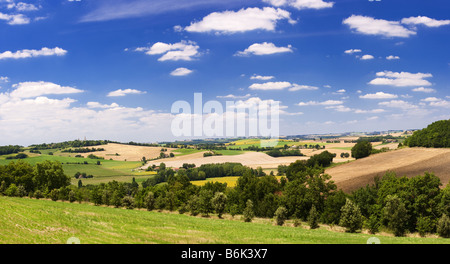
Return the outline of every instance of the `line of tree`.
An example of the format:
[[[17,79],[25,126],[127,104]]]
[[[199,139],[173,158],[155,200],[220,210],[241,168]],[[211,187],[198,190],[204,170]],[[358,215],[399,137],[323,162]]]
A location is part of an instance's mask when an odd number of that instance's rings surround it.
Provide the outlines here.
[[[61,152],[68,153],[85,153],[94,152],[105,151],[105,149],[103,148],[73,148],[69,149],[66,149],[61,151]]]
[[[267,152],[265,153],[269,155],[269,156],[276,157],[294,156],[303,156],[305,155],[301,153],[300,150],[296,149],[288,150],[290,149],[274,149]]]
[[[360,137],[357,141],[357,142],[361,141],[376,142],[382,142],[384,143],[389,140],[395,142],[396,142],[400,139],[403,139],[403,137],[395,137],[391,135],[382,136],[380,135],[378,136],[372,136]]]
[[[7,146],[0,146],[0,155],[6,155],[11,154],[18,153],[24,150],[22,146],[14,145],[9,145]]]
[[[59,149],[76,148],[87,147],[103,145],[110,143],[115,143],[114,141],[104,140],[75,140],[73,141],[68,141],[57,143],[51,143],[35,144],[30,146],[31,151],[32,150],[36,150],[55,149]]]

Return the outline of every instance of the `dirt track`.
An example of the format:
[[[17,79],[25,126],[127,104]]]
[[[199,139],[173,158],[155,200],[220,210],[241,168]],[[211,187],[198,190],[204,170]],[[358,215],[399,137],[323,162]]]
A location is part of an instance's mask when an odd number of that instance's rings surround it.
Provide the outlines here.
[[[351,191],[356,189],[373,183],[374,176],[382,176],[388,171],[396,172],[398,176],[404,176],[411,177],[424,174],[424,172],[434,172],[441,180],[444,187],[450,181],[450,149],[407,148],[374,155],[367,158],[361,159],[326,170],[326,173],[330,174],[338,186],[345,191]]]

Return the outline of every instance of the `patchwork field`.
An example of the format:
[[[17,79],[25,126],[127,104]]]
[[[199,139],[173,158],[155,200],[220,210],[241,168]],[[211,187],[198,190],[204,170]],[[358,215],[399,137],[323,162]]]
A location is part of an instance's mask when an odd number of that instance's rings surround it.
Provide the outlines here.
[[[449,183],[450,177],[450,149],[409,148],[376,154],[369,157],[331,168],[326,170],[326,173],[330,174],[337,185],[345,191],[350,191],[366,185],[373,183],[374,177],[383,175],[388,171],[396,172],[398,176],[404,176],[411,177],[424,174],[424,172],[434,172],[441,180],[444,186]]]
[[[338,227],[322,226],[318,229],[310,230],[304,222],[301,227],[294,228],[291,221],[284,226],[275,226],[273,219],[256,219],[251,223],[246,223],[241,220],[241,216],[232,217],[226,214],[222,220],[212,215],[210,218],[194,217],[185,214],[152,212],[140,210],[129,210],[83,204],[30,199],[26,198],[13,198],[0,196],[0,244],[66,244],[68,239],[72,237],[78,238],[82,244],[150,244],[154,243],[185,244],[366,244],[368,239],[374,235],[345,233]],[[450,240],[433,237],[422,238],[413,236],[397,238],[387,234],[376,234],[382,244],[434,244],[450,243]]]

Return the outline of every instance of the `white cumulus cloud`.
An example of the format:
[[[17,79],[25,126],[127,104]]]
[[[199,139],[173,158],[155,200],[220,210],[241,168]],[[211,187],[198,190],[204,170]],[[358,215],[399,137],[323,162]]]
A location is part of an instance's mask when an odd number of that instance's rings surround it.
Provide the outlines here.
[[[272,43],[264,42],[262,43],[257,43],[253,44],[243,51],[240,51],[235,54],[236,56],[263,55],[270,55],[280,53],[289,53],[293,52],[291,44],[286,47],[278,47],[274,44]]]
[[[391,21],[380,19],[376,19],[371,17],[358,15],[353,15],[344,20],[343,23],[348,26],[357,33],[368,35],[375,35],[387,37],[399,37],[406,38],[417,34],[416,32],[409,29],[403,26],[400,22],[396,21]]]
[[[20,50],[15,52],[9,51],[7,51],[0,53],[0,60],[3,59],[20,59],[36,57],[45,56],[63,56],[67,54],[67,51],[61,48],[57,47],[51,49],[46,47],[43,48],[39,50],[32,49],[28,49]]]
[[[107,94],[109,95],[106,96],[111,97],[122,97],[131,94],[143,94],[147,93],[145,91],[141,91],[134,89],[119,89],[114,91],[113,91]]]
[[[279,21],[286,20],[293,25],[295,21],[291,19],[291,14],[287,11],[278,8],[266,7],[264,8],[248,8],[237,11],[214,12],[204,17],[201,21],[193,22],[188,26],[183,29],[189,32],[194,32],[201,33],[212,32],[228,34],[247,32],[248,31],[259,30],[274,31]]]
[[[385,85],[398,87],[417,86],[430,86],[432,85],[429,81],[424,79],[433,77],[433,75],[429,73],[419,73],[399,72],[385,71],[383,72],[379,72],[375,75],[378,77],[368,83],[374,85]]]

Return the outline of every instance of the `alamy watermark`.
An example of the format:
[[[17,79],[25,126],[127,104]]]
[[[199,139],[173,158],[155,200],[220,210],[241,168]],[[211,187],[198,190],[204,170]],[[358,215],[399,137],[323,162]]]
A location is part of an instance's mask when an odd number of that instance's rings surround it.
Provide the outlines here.
[[[272,147],[277,145],[279,137],[279,125],[280,105],[278,101],[257,99],[244,101],[226,101],[225,106],[218,101],[208,101],[204,103],[202,93],[194,93],[194,106],[186,101],[177,101],[172,105],[171,112],[176,117],[172,120],[171,131],[174,137],[212,137],[216,138],[231,137],[258,137],[265,139],[260,141],[262,147]]]

